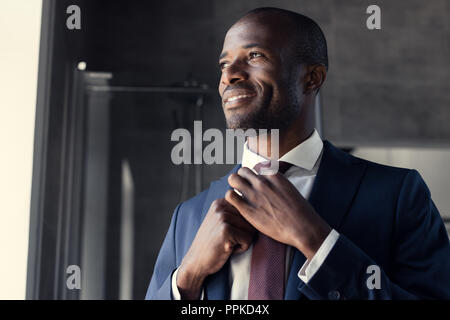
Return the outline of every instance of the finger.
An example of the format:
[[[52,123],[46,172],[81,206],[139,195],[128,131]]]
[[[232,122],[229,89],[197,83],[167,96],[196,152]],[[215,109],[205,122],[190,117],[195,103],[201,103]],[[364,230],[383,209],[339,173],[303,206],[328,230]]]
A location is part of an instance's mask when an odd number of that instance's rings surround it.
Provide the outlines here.
[[[258,175],[248,168],[244,167],[241,167],[237,172],[238,175],[245,179],[251,184],[254,189],[256,189],[260,190],[266,187],[271,186],[271,184],[267,178],[266,180],[266,176],[262,175]]]
[[[251,224],[251,218],[253,210],[253,208],[250,203],[238,195],[237,194],[237,193],[232,190],[228,190],[225,195],[225,199],[235,207],[243,217],[243,218]]]
[[[274,174],[270,175],[265,175],[264,177],[269,181],[271,185],[277,189],[279,189],[280,186],[287,185],[287,184],[292,185],[292,184],[289,180],[284,174],[279,171]]]
[[[235,189],[239,191],[244,197],[250,201],[254,201],[254,193],[252,185],[250,184],[248,180],[239,175],[234,173],[229,176],[228,181],[230,186]]]
[[[254,232],[254,227],[246,220],[243,217],[237,209],[230,204],[231,210],[224,212],[222,219],[226,223],[249,232]]]
[[[278,172],[276,174],[270,175],[266,175],[265,178],[277,189],[285,183],[291,183],[282,173]]]
[[[252,243],[255,233],[251,233],[246,230],[238,229],[240,228],[230,227],[230,234],[232,238],[231,240],[234,245],[233,251],[236,253],[241,253],[247,251]]]

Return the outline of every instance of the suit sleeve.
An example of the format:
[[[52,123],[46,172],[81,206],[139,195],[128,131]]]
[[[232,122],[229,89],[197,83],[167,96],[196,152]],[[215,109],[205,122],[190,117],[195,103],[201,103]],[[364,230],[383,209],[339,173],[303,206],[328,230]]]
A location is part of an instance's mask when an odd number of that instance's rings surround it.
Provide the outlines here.
[[[317,272],[307,284],[302,283],[298,289],[310,299],[450,299],[450,248],[449,239],[441,217],[431,198],[430,193],[425,183],[417,171],[411,169],[404,179],[398,198],[393,239],[392,266],[389,277],[383,269],[378,269],[380,274],[378,285],[374,287],[374,276],[377,272],[367,267],[378,264],[341,233],[335,245]]]
[[[152,276],[145,298],[147,300],[171,300],[173,299],[171,287],[172,274],[177,269],[176,260],[176,247],[175,242],[177,218],[181,205],[180,203],[175,210],[167,233],[157,258]]]

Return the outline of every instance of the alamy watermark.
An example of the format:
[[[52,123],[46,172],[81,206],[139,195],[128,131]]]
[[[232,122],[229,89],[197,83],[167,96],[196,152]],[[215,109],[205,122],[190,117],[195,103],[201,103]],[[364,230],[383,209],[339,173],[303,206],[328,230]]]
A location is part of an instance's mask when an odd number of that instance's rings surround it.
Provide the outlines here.
[[[202,121],[194,121],[193,136],[189,130],[182,128],[175,129],[171,135],[171,141],[179,142],[172,148],[171,155],[172,162],[177,165],[184,164],[236,164],[242,159],[242,155],[245,142],[248,141],[248,147],[252,150],[270,150],[270,159],[278,159],[279,155],[279,129],[249,129],[245,130],[241,129],[226,129],[224,134],[219,129],[211,128],[203,132],[202,127]],[[278,171],[278,161],[272,161],[269,167],[262,169],[261,174],[272,174]],[[209,142],[204,148],[203,147],[203,142]],[[246,139],[249,137],[257,137],[254,139]]]
[[[73,29],[80,30],[81,28],[81,10],[79,6],[77,5],[71,5],[67,7],[66,12],[69,15],[66,20],[66,27],[70,30],[75,30]]]
[[[377,5],[371,5],[367,7],[366,12],[366,13],[371,15],[366,19],[366,25],[369,30],[381,29],[381,10],[379,6]]]
[[[377,265],[369,265],[366,270],[366,273],[370,275],[367,279],[366,282],[367,288],[370,290],[377,289],[381,289],[381,270],[379,266]]]
[[[81,30],[81,8],[77,5],[69,5],[66,10],[66,13],[70,15],[66,18],[66,25],[69,30]],[[381,8],[377,5],[369,5],[366,9],[366,13],[371,15],[366,19],[366,25],[369,30],[381,30]]]
[[[81,270],[79,266],[77,265],[69,265],[66,269],[66,273],[70,276],[68,276],[66,281],[66,285],[69,290],[73,290],[75,289],[80,290],[81,288]]]

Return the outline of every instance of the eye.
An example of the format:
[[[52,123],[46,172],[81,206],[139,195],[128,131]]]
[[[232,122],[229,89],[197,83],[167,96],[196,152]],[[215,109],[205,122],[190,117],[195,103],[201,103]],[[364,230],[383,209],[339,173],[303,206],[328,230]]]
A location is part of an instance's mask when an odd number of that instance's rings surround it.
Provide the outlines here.
[[[226,66],[227,68],[228,63],[226,62],[220,62],[219,65],[220,69],[223,70]]]
[[[252,59],[260,57],[264,57],[264,56],[261,52],[253,51],[254,52],[250,52],[249,55],[250,59]]]

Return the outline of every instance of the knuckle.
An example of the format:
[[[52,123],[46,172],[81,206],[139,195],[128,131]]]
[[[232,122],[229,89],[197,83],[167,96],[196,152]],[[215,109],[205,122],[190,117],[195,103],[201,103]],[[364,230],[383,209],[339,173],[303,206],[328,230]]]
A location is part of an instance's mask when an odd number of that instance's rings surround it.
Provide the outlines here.
[[[243,251],[247,251],[249,249],[250,245],[250,243],[245,241],[240,244]]]
[[[229,224],[225,222],[222,225],[221,230],[223,235],[229,235],[231,232],[231,228]]]
[[[215,212],[217,213],[217,217],[218,221],[222,223],[226,223],[226,213],[223,211],[217,211],[219,212]]]
[[[230,241],[225,241],[224,244],[224,248],[225,252],[229,252],[232,251],[233,247],[233,243]]]
[[[235,191],[231,189],[227,191],[225,195],[225,199],[228,201],[232,202],[234,200],[235,192]]]
[[[218,206],[218,199],[217,199],[213,201],[211,205],[212,210],[213,209],[216,209]]]
[[[258,177],[258,178],[255,183],[255,187],[259,188],[260,189],[265,187],[266,185],[267,187],[268,181],[264,178]]]
[[[212,204],[211,206],[214,211],[217,211],[223,208],[224,206],[224,201],[226,200],[222,199],[215,199]]]
[[[238,170],[242,173],[246,173],[247,171],[247,173],[251,172],[251,169],[247,167],[242,167]]]
[[[237,174],[234,173],[232,174],[228,177],[228,181],[231,182],[235,181],[237,177]]]

